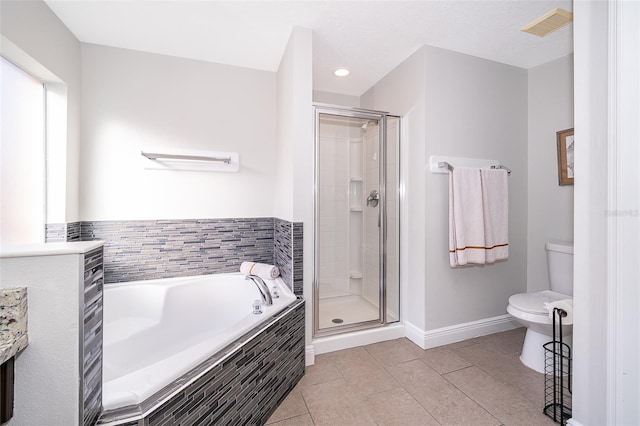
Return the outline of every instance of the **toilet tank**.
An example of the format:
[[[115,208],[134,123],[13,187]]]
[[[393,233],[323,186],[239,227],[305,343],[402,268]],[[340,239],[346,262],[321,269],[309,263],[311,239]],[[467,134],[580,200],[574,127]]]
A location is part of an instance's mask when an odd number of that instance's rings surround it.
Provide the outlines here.
[[[567,242],[547,242],[545,245],[547,256],[549,274],[550,290],[560,293],[573,296],[573,243]]]

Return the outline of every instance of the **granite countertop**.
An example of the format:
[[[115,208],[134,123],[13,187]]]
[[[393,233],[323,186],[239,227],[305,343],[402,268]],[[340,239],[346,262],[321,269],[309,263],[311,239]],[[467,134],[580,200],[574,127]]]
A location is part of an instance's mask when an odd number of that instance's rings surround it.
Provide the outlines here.
[[[28,345],[27,322],[28,317],[27,304],[27,290],[24,286],[19,288],[0,289],[0,364],[4,363],[23,349]]]

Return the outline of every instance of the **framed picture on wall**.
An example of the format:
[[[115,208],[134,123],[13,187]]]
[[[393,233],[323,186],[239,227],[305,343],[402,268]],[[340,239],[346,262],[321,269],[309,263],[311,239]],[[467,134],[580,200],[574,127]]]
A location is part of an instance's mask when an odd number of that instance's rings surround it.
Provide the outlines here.
[[[574,181],[574,128],[569,129],[557,132],[558,171],[559,185],[573,185]]]

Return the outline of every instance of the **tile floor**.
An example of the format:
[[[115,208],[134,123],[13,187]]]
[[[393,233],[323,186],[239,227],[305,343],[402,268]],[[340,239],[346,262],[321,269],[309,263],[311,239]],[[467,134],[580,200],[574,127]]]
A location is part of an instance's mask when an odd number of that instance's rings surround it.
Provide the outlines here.
[[[315,365],[307,367],[305,375],[296,387],[269,419],[268,424],[272,426],[299,425],[324,425],[337,426],[360,425],[397,425],[401,426],[426,425],[548,425],[555,424],[542,413],[544,376],[522,365],[518,358],[526,329],[520,328],[427,350],[423,350],[405,338],[316,356]]]

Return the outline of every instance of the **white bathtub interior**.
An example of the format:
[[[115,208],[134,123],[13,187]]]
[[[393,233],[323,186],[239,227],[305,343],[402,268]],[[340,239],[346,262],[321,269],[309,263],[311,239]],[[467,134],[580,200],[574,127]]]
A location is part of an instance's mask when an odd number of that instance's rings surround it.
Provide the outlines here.
[[[276,286],[280,297],[274,300],[272,306],[265,306],[261,315],[252,314],[252,301],[262,298],[254,283],[245,279],[243,275],[234,273],[143,281],[106,285],[104,293],[104,330],[103,407],[108,410],[140,403],[267,319],[281,311],[296,299],[291,291],[280,278],[265,281],[270,288]]]

